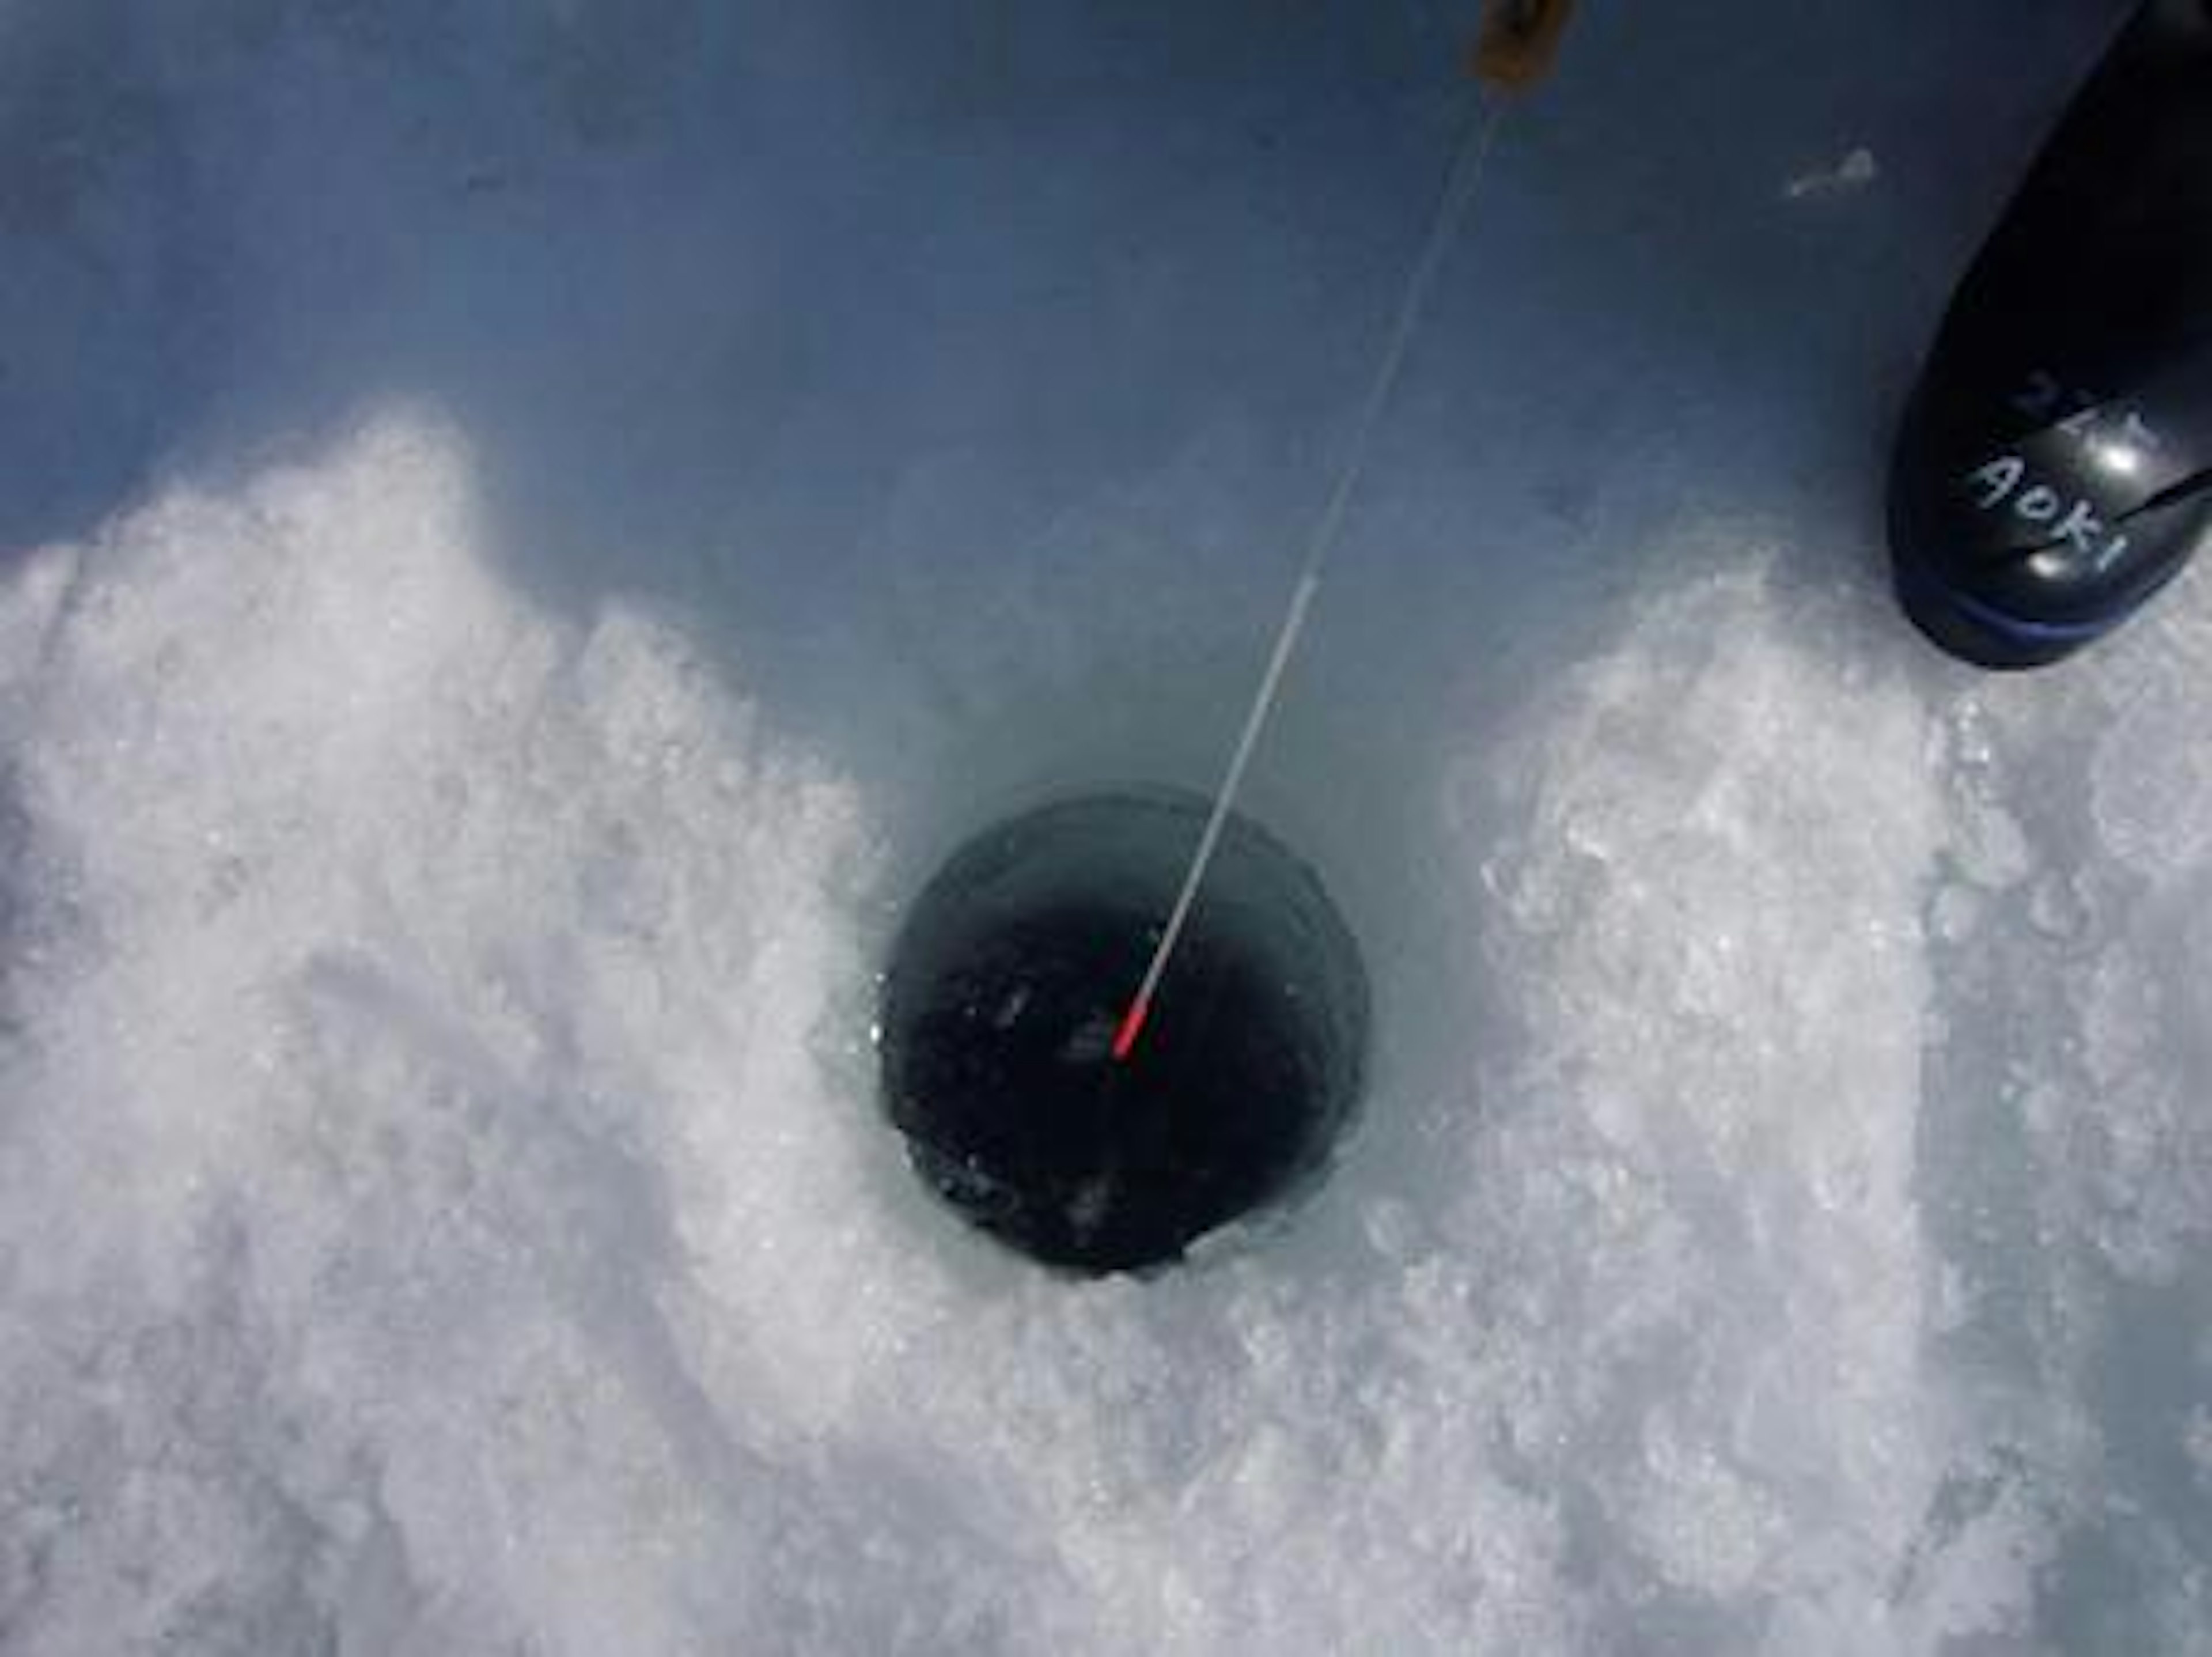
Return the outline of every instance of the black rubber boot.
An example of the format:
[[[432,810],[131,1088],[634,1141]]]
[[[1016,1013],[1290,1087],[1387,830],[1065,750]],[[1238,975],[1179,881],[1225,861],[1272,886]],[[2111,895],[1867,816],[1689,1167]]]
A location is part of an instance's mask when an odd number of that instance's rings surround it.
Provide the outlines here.
[[[1889,517],[1894,579],[1905,608],[1922,631],[1952,654],[1993,668],[2052,662],[2111,631],[2172,577],[2212,535],[2212,0],[2146,0],[2074,101],[1956,292],[1903,421],[1890,482]]]

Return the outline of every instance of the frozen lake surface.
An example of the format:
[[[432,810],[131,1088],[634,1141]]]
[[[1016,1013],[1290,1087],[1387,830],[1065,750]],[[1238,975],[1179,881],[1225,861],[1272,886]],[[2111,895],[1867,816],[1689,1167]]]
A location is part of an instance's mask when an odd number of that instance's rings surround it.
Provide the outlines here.
[[[1554,82],[1510,119],[1389,427],[1248,804],[1324,875],[1364,948],[1377,1026],[1365,1116],[1327,1185],[1276,1227],[1153,1282],[1066,1283],[960,1230],[911,1179],[874,1103],[872,979],[906,895],[965,836],[1039,797],[1124,779],[1204,785],[1230,738],[1468,96],[1449,71],[1472,3],[492,0],[6,0],[0,21],[0,1648],[12,1654],[888,1652],[2158,1654],[2212,1651],[2212,589],[2197,575],[2105,649],[2036,678],[1990,679],[1936,657],[1893,611],[1879,532],[1889,423],[1962,262],[2124,7],[2108,0],[1585,5]]]

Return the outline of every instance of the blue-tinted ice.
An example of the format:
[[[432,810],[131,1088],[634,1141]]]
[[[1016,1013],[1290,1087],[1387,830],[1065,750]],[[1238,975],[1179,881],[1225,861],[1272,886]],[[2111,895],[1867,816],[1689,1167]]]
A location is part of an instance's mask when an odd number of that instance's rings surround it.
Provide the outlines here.
[[[946,1228],[876,1112],[867,1025],[896,900],[959,840],[1035,796],[1130,777],[1205,787],[1226,748],[1463,107],[1449,75],[1471,6],[490,3],[18,0],[0,33],[0,1647],[27,1652],[1220,1651],[2186,1654],[2212,1646],[2212,600],[2192,578],[2109,647],[2045,678],[1989,680],[1936,658],[1892,611],[1880,533],[1889,423],[1950,284],[2120,4],[1584,5],[1555,80],[1512,117],[1384,438],[1248,804],[1316,865],[1363,944],[1376,1006],[1372,1087],[1340,1165],[1279,1237],[1152,1282],[1070,1286]]]

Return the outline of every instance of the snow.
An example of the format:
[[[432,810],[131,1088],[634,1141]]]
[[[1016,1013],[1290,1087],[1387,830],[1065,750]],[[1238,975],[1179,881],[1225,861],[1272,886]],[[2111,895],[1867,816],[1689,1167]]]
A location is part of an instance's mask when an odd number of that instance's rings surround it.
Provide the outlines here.
[[[1235,725],[1460,113],[1447,65],[1472,18],[1442,6],[764,5],[18,3],[0,24],[0,1648],[12,1652],[1229,1651],[2187,1654],[2212,1648],[2212,607],[2193,576],[2111,646],[2048,674],[1992,679],[1936,658],[1883,591],[1879,515],[1887,423],[1958,266],[2119,7],[1914,6],[1582,8],[1558,78],[1510,119],[1257,771],[1249,807],[1322,871],[1365,948],[1379,1024],[1366,1113],[1330,1181],[1278,1231],[1152,1282],[1061,1282],[959,1230],[911,1179],[872,1098],[872,977],[907,895],[969,833],[1039,796],[1127,777],[1203,785]]]

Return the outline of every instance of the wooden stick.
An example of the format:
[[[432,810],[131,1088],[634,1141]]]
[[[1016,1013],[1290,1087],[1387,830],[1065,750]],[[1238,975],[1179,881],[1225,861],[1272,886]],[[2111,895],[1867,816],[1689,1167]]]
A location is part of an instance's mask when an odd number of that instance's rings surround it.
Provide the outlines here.
[[[1468,61],[1468,73],[1495,90],[1508,93],[1522,91],[1537,83],[1549,73],[1572,9],[1572,0],[1492,0],[1486,14],[1483,28]]]

